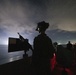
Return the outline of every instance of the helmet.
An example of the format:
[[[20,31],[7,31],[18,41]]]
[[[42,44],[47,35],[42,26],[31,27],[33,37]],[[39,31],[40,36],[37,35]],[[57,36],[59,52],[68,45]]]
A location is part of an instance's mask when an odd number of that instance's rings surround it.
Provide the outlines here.
[[[44,21],[37,23],[37,26],[36,31],[43,30],[44,31],[49,27],[49,23],[47,23]]]

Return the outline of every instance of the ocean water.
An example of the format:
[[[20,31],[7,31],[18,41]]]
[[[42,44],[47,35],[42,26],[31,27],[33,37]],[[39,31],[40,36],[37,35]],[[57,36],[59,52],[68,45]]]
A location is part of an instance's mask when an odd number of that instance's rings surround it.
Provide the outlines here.
[[[24,51],[20,51],[12,52],[8,52],[8,45],[0,45],[0,65],[6,63],[10,62],[24,58],[23,57]],[[33,55],[32,54],[31,50],[30,50],[26,52],[28,55],[29,56]]]
[[[24,51],[20,51],[12,52],[8,52],[8,46],[6,45],[0,45],[0,65],[3,64],[8,63],[13,61],[18,60],[23,58]],[[64,49],[60,48],[58,49],[58,53],[61,53],[57,55],[60,57],[62,56],[60,55],[64,55],[64,56],[67,60],[68,62],[67,63],[71,61],[73,61],[74,57],[74,54],[71,52],[63,48]],[[32,51],[30,50],[26,52],[28,55],[28,57],[32,56]]]

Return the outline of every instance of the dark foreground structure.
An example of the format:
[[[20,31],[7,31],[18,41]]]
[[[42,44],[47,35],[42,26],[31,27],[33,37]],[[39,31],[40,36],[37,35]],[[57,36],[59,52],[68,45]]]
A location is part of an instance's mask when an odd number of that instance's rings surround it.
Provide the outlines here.
[[[15,61],[9,63],[9,62],[5,64],[2,65],[0,65],[0,75],[32,75],[33,72],[35,72],[35,71],[33,71],[32,67],[31,67],[31,57],[28,57],[24,59],[22,59]],[[52,59],[52,62],[49,63],[52,64],[52,75],[76,75],[76,64],[73,63],[73,65],[67,68],[65,68],[66,72],[65,72],[62,64],[58,64],[58,63],[57,64],[55,58],[57,57],[54,55],[53,59]],[[67,72],[67,73],[66,72]]]

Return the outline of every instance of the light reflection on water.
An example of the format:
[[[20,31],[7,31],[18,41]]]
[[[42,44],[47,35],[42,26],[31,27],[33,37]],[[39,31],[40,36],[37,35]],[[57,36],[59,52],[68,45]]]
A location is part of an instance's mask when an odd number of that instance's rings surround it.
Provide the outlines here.
[[[23,58],[23,56],[18,56],[14,57],[3,59],[0,61],[0,65],[12,62]]]
[[[21,59],[23,58],[21,56],[17,56],[15,57],[9,58],[8,62],[10,62]]]
[[[0,45],[0,65],[3,64],[17,60],[24,58],[23,57],[24,51],[12,52],[8,52],[8,46],[6,45]],[[31,56],[32,54],[33,53],[29,50],[30,51],[27,51],[28,56]]]
[[[0,45],[0,65],[3,64],[11,62],[17,60],[22,59],[24,52],[23,51],[13,52],[8,52],[8,46],[6,45]]]
[[[15,59],[11,58],[10,57],[9,62],[11,62]]]

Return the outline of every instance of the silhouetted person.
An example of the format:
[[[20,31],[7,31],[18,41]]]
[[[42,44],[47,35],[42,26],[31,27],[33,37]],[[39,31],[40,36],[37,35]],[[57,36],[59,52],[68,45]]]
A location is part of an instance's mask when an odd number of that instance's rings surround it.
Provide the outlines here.
[[[63,65],[64,67],[66,63],[64,53],[65,49],[62,45],[58,45],[56,56],[56,59],[57,63]]]
[[[67,45],[67,49],[71,51],[72,51],[72,45],[70,41],[68,41]]]
[[[49,23],[47,23],[43,21],[41,22],[39,22],[36,30],[37,31],[40,33],[37,37],[34,38],[34,44],[33,42],[34,49],[32,59],[33,67],[36,69],[33,71],[36,71],[36,74],[34,75],[50,75],[51,71],[50,67],[51,67],[50,63],[50,59],[53,58],[54,48],[52,44],[52,40],[45,34],[46,29],[49,27]]]

